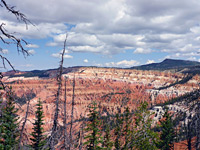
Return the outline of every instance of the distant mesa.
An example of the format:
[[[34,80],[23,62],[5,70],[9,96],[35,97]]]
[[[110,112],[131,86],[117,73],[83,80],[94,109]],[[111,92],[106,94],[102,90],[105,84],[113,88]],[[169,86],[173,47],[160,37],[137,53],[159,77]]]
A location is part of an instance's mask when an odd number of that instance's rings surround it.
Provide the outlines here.
[[[200,62],[194,61],[185,60],[171,59],[165,59],[165,60],[159,63],[155,63],[144,65],[133,67],[131,67],[131,69],[144,70],[158,70],[162,71],[167,70],[171,70],[180,71],[186,68],[192,67],[196,67],[199,66],[200,68]]]
[[[127,69],[146,70],[152,70],[165,71],[178,72],[185,73],[200,74],[200,62],[194,61],[183,60],[171,59],[165,59],[165,60],[159,63],[154,63],[145,65],[137,66],[129,68],[125,68]],[[49,69],[47,70],[39,70],[25,71],[21,71],[17,70],[16,72],[12,71],[4,72],[3,74],[4,76],[15,77],[20,77],[22,76],[26,78],[29,77],[36,77],[36,76],[40,78],[53,78],[57,76],[57,69]],[[81,68],[98,68],[100,67],[90,66],[86,66],[88,67],[82,66],[75,66],[73,67],[63,68],[63,74],[66,74],[70,72],[75,72],[79,70]],[[121,69],[119,68],[114,68],[117,69]],[[105,68],[107,68],[106,66]]]

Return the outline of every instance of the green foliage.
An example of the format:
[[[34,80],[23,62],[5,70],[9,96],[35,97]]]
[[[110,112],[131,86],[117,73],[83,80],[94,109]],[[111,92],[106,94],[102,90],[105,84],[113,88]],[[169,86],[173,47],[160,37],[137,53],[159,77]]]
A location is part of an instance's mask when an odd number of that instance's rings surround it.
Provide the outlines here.
[[[173,148],[173,144],[175,136],[174,126],[173,122],[172,117],[168,111],[168,108],[166,108],[165,111],[163,118],[164,119],[160,121],[161,125],[161,131],[162,129],[160,136],[160,140],[158,144],[159,148],[162,150],[171,150]]]
[[[143,102],[145,103],[141,103],[141,105],[137,111],[136,110],[135,119],[135,124],[134,135],[134,139],[133,144],[136,149],[141,150],[155,150],[157,149],[156,142],[158,139],[158,134],[151,129],[152,122],[150,110],[149,112],[147,108],[148,104],[147,102]]]
[[[89,106],[89,111],[88,118],[89,120],[86,126],[85,130],[87,133],[87,135],[83,138],[87,140],[86,141],[84,144],[88,150],[95,150],[104,149],[101,146],[103,142],[103,138],[101,136],[101,131],[100,129],[101,123],[99,115],[99,112],[97,110],[97,104],[94,102],[92,102]]]
[[[122,146],[122,140],[121,142],[122,136],[122,131],[123,119],[121,115],[122,114],[117,113],[116,116],[116,120],[115,124],[116,126],[114,130],[115,138],[114,145],[116,150],[120,150]]]
[[[43,136],[44,130],[42,126],[44,125],[43,121],[44,123],[43,117],[44,119],[42,107],[42,102],[41,104],[40,98],[38,101],[36,113],[36,118],[34,124],[33,122],[34,127],[33,128],[33,132],[31,133],[32,137],[31,139],[32,143],[31,147],[36,150],[42,150],[43,147],[46,143],[46,139],[44,135]]]
[[[125,141],[125,143],[122,149],[124,150],[128,150],[129,148],[128,144],[130,143],[131,139],[132,132],[131,129],[131,122],[132,124],[130,112],[128,106],[125,111],[125,112],[124,116],[125,114],[124,121],[124,128],[123,133]]]
[[[18,143],[17,139],[19,135],[19,130],[18,117],[16,114],[18,110],[15,108],[15,104],[13,96],[13,94],[11,91],[11,89],[9,89],[9,90],[6,94],[6,99],[5,106],[3,106],[1,111],[2,115],[0,119],[0,149],[5,150],[10,150],[14,148],[17,144]]]
[[[105,149],[107,150],[111,150],[113,146],[113,143],[111,139],[110,127],[108,123],[106,123],[106,126],[104,139],[103,144]]]

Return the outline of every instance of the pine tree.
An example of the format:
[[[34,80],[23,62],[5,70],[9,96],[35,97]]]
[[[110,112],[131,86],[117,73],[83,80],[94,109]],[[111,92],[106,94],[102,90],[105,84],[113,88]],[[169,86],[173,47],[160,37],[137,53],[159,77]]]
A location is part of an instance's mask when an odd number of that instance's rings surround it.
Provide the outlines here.
[[[122,149],[124,150],[128,150],[129,149],[129,145],[131,137],[131,117],[130,112],[128,106],[125,111],[125,115],[124,120],[125,123],[124,127],[124,131],[123,131],[125,138],[124,136],[125,140],[125,143]]]
[[[18,142],[17,139],[19,135],[19,130],[18,117],[16,114],[18,110],[18,109],[15,108],[15,104],[13,96],[13,93],[10,88],[9,90],[6,94],[6,100],[5,105],[2,109],[0,121],[0,133],[1,131],[0,138],[0,149],[3,150],[9,150],[14,149]]]
[[[170,115],[169,111],[168,113],[168,108],[165,108],[165,112],[163,116],[163,120],[160,121],[161,125],[161,131],[162,129],[160,136],[160,140],[159,145],[158,143],[160,149],[163,150],[171,150],[173,148],[173,144],[175,136],[174,126],[173,124],[172,115]]]
[[[148,103],[146,102],[142,102],[138,110],[136,111],[135,118],[135,126],[134,133],[133,137],[134,137],[132,142],[134,145],[135,149],[142,150],[155,150],[157,149],[156,142],[158,139],[158,134],[153,131],[151,125],[152,125],[152,121],[151,116],[152,115],[148,109],[147,110]]]
[[[43,117],[44,119],[43,112],[42,104],[39,98],[38,103],[36,106],[37,106],[36,114],[35,118],[36,117],[34,124],[33,122],[34,127],[33,128],[33,132],[31,133],[32,137],[31,139],[32,143],[31,147],[36,150],[41,150],[46,143],[46,139],[44,134],[44,130],[42,126],[44,125],[43,121],[44,123]]]
[[[121,140],[122,136],[122,132],[123,118],[122,119],[121,114],[117,113],[116,116],[116,124],[115,122],[116,126],[114,131],[115,137],[114,145],[116,150],[120,150],[122,145]]]
[[[103,141],[101,135],[101,131],[100,129],[101,123],[99,115],[99,112],[97,111],[97,107],[95,102],[92,102],[89,106],[89,113],[88,118],[89,116],[88,120],[89,120],[86,126],[86,127],[85,131],[89,134],[87,135],[83,138],[87,140],[86,141],[84,144],[88,150],[95,150],[104,149],[101,146],[101,145]]]
[[[109,126],[108,121],[106,124],[104,139],[103,143],[104,147],[104,149],[109,150],[111,150],[113,146],[113,143],[111,139],[110,128],[110,124]],[[109,120],[105,120],[107,121]]]
[[[3,150],[3,146],[1,142],[2,142],[1,139],[2,141],[3,128],[2,124],[3,124],[2,116],[3,118],[2,113],[2,107],[3,109],[2,102],[2,97],[0,97],[0,150]],[[1,87],[0,86],[0,88],[1,88]]]

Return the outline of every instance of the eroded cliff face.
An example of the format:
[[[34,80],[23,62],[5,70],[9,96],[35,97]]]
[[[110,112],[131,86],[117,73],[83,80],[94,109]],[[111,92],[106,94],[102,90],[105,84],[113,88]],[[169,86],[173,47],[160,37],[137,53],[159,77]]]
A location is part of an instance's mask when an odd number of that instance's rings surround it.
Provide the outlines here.
[[[178,84],[162,90],[156,90],[160,87],[164,87],[181,80],[185,77],[185,75],[178,73],[151,71],[143,71],[123,69],[97,68],[92,68],[82,67],[84,68],[79,68],[75,71],[63,74],[62,91],[62,96],[60,102],[59,124],[63,126],[63,114],[64,88],[64,82],[66,82],[67,108],[67,112],[68,120],[70,120],[73,78],[75,77],[75,108],[74,119],[76,120],[80,119],[80,116],[87,116],[86,110],[89,103],[94,100],[99,102],[101,106],[103,114],[116,113],[118,108],[122,108],[122,112],[127,105],[131,110],[135,110],[141,101],[148,101],[150,106],[167,101],[173,97],[176,97],[199,88],[200,77],[197,75],[187,82],[183,84]],[[30,108],[25,130],[28,135],[32,130],[32,124],[34,117],[35,107],[39,97],[43,103],[45,125],[44,127],[46,131],[50,131],[52,127],[55,107],[54,104],[57,87],[57,81],[53,78],[42,78],[34,77],[28,78],[20,77],[8,78],[10,77],[5,75],[4,82],[12,86],[13,89],[19,98],[19,102],[21,106],[19,113],[20,119],[23,120],[26,111],[28,100],[30,99]],[[35,97],[28,98],[22,96],[31,92],[35,93]]]

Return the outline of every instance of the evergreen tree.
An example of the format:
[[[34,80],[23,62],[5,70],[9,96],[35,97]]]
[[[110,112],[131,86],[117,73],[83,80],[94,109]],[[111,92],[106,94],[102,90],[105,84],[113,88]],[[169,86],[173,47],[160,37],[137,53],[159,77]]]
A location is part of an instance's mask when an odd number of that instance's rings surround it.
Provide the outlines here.
[[[117,113],[116,116],[116,123],[115,124],[116,126],[114,131],[115,137],[114,145],[116,150],[120,150],[122,145],[121,140],[122,136],[122,132],[123,118],[122,119],[121,114]]]
[[[106,123],[105,134],[103,144],[105,149],[107,150],[111,150],[113,146],[113,142],[111,140],[110,127],[111,126],[107,123],[109,122]]]
[[[1,142],[2,142],[1,139],[2,141],[3,128],[2,124],[3,124],[2,116],[3,118],[2,113],[2,107],[3,109],[2,102],[2,97],[0,97],[0,150],[3,150],[3,146]],[[0,86],[0,88],[1,88],[1,87]]]
[[[1,112],[0,125],[0,149],[3,150],[9,150],[14,149],[18,142],[17,139],[19,135],[19,130],[18,117],[16,114],[18,110],[18,109],[15,108],[15,104],[13,96],[13,93],[10,88],[9,90],[6,94],[6,100],[5,104],[2,108]]]
[[[130,112],[128,106],[125,111],[124,123],[125,121],[124,129],[123,134],[124,132],[125,143],[122,149],[124,150],[128,150],[129,148],[128,144],[130,143],[131,135],[131,117]]]
[[[170,115],[169,111],[168,113],[168,108],[165,108],[165,112],[163,118],[164,119],[160,121],[161,125],[161,130],[163,131],[161,131],[159,144],[158,144],[160,149],[163,150],[171,150],[173,148],[173,144],[175,136],[174,126],[173,124],[172,115]]]
[[[35,118],[36,117],[34,124],[33,122],[34,127],[33,128],[33,132],[31,133],[32,137],[31,139],[32,143],[31,147],[36,150],[41,150],[46,143],[46,139],[43,133],[44,133],[44,130],[42,126],[44,125],[43,121],[44,123],[43,117],[44,119],[43,112],[42,104],[39,98],[38,102],[37,107]]]
[[[134,133],[133,137],[134,137],[132,142],[134,145],[135,149],[142,150],[155,150],[157,149],[156,142],[158,138],[158,134],[153,131],[151,125],[152,125],[152,121],[151,116],[152,115],[148,109],[147,110],[148,103],[146,102],[142,102],[139,108],[140,109],[136,111],[135,118],[135,126]]]
[[[85,131],[89,134],[85,136],[84,139],[86,139],[86,142],[84,144],[88,150],[95,150],[104,149],[101,146],[103,141],[101,135],[101,131],[100,129],[101,123],[99,115],[99,112],[97,110],[97,104],[94,102],[92,102],[89,106],[89,113],[88,118],[89,116],[88,120],[89,120],[86,126],[86,127]]]

